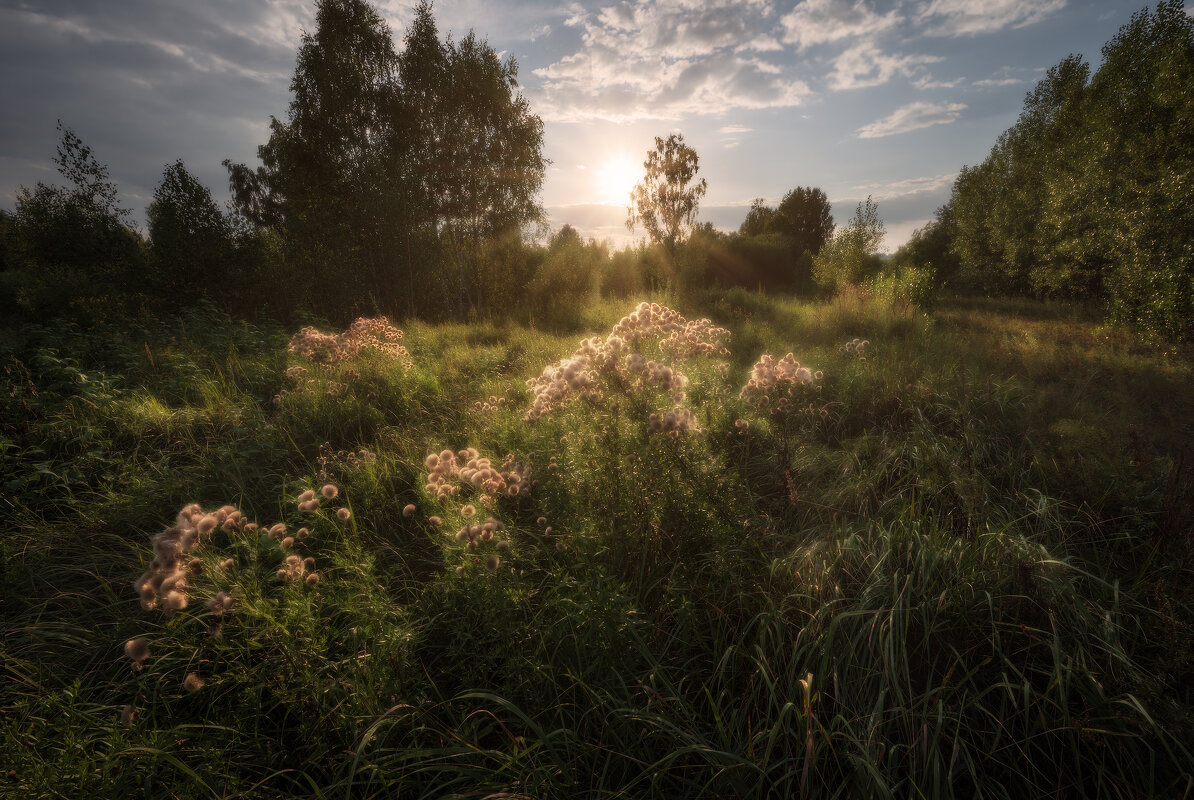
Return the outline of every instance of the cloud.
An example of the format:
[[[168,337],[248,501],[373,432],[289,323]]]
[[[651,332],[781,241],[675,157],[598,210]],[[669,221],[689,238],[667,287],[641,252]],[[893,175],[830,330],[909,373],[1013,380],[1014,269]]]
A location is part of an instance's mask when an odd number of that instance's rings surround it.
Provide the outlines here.
[[[130,208],[140,213],[165,164],[183,156],[189,169],[219,196],[228,178],[220,163],[223,158],[250,159],[257,144],[264,141],[270,112],[281,116],[286,110],[288,86],[302,29],[313,27],[312,6],[304,0],[246,3],[223,0],[197,4],[182,0],[129,0],[109,5],[77,0],[48,0],[34,4],[6,4],[0,8],[0,93],[9,112],[0,116],[0,151],[9,157],[0,167],[0,184],[9,187],[59,178],[38,171],[53,156],[56,120],[74,129],[110,169]]]
[[[956,88],[965,83],[965,78],[959,78],[949,81],[936,80],[928,73],[917,78],[912,81],[912,85],[918,89],[925,90],[947,88]]]
[[[934,192],[953,184],[959,174],[955,172],[936,176],[919,177],[878,184],[860,185],[852,187],[852,191],[857,193],[844,197],[835,197],[834,201],[860,200],[867,196],[871,196],[877,201],[906,197],[929,192]]]
[[[830,87],[835,90],[847,90],[882,85],[898,75],[910,77],[922,69],[924,65],[941,61],[940,57],[924,55],[885,55],[873,40],[867,40],[842,52],[834,61],[834,69],[829,77]]]
[[[766,0],[651,0],[637,4],[624,2],[589,13],[574,10],[569,22],[583,29],[579,50],[533,72],[542,82],[533,94],[537,113],[551,121],[673,119],[692,114],[720,113],[735,109],[756,109],[797,106],[812,92],[805,82],[786,74],[784,69],[752,52],[750,42],[760,42],[759,50],[771,49],[766,37],[759,38],[771,9]]]
[[[717,131],[722,134],[738,134],[750,132],[754,129],[738,124],[732,124],[721,127]]]
[[[958,103],[940,103],[914,102],[898,109],[888,116],[864,126],[857,130],[859,138],[879,138],[911,131],[940,124],[948,124],[957,120],[960,114],[968,106]]]
[[[1004,66],[989,78],[974,81],[972,85],[985,88],[1009,86],[1027,82],[1028,78],[1015,76],[1013,73],[1027,71],[1023,68],[1017,68],[1009,66]]]
[[[796,45],[802,49],[811,45],[836,42],[843,39],[864,36],[872,36],[895,26],[902,20],[895,9],[882,16],[873,11],[864,0],[803,0],[781,19],[785,42]]]
[[[926,25],[925,34],[931,36],[959,36],[992,33],[1009,27],[1019,28],[1037,23],[1065,6],[1067,0],[930,0],[921,4],[917,10],[917,18]]]

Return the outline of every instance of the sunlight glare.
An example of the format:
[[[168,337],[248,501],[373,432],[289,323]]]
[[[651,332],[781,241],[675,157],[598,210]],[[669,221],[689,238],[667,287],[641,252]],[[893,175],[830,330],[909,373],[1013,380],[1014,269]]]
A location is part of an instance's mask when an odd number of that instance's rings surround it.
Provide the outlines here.
[[[608,156],[597,172],[596,179],[599,202],[610,204],[626,204],[632,187],[642,178],[643,166],[624,154]]]

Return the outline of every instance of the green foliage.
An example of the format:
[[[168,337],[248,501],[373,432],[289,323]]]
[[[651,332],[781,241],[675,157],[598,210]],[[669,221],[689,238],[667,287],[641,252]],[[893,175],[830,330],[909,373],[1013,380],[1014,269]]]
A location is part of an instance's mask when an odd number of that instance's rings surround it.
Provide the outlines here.
[[[695,151],[684,143],[683,134],[673,133],[665,140],[656,136],[654,149],[649,151],[643,164],[645,172],[643,180],[632,189],[628,211],[627,226],[632,232],[636,225],[642,225],[653,243],[660,244],[669,255],[674,255],[678,244],[684,240],[693,227],[701,198],[706,194],[707,185],[704,179],[694,182],[699,168],[699,159]]]
[[[744,237],[752,237],[762,235],[769,232],[775,216],[775,210],[765,204],[764,198],[756,198],[752,202],[745,218],[739,229],[738,233]]]
[[[202,296],[217,298],[225,294],[232,285],[235,246],[232,223],[220,210],[205,187],[187,171],[182,160],[166,166],[147,211],[155,292],[169,297],[175,306],[181,306]]]
[[[108,313],[128,313],[140,305],[139,295],[147,291],[145,246],[139,234],[128,225],[129,211],[119,204],[118,189],[107,169],[73,131],[59,123],[61,139],[54,162],[70,187],[54,186],[39,182],[32,190],[20,187],[6,242],[6,274],[0,289],[8,297],[0,297],[33,320],[62,315],[86,321]]]
[[[867,280],[864,285],[867,291],[879,300],[891,304],[907,304],[923,310],[931,310],[937,295],[938,285],[934,271],[926,267],[918,267],[906,263],[901,266],[886,269]]]
[[[1192,558],[1181,507],[1194,475],[1174,455],[1189,438],[1191,364],[1075,317],[1072,307],[1029,302],[943,301],[932,316],[851,292],[818,304],[736,290],[692,295],[732,330],[729,356],[713,353],[685,361],[685,398],[703,434],[651,434],[646,415],[672,405],[668,391],[603,383],[604,390],[529,423],[524,381],[575,348],[578,340],[513,326],[410,323],[411,370],[373,350],[329,366],[286,352],[283,332],[236,323],[202,301],[183,316],[121,327],[33,326],[5,333],[0,401],[0,471],[5,532],[0,542],[0,631],[10,680],[0,684],[0,751],[12,790],[24,796],[363,796],[496,794],[614,796],[1170,796],[1184,791],[1191,774],[1194,597],[1182,571]],[[190,606],[170,614],[138,609],[132,581],[151,564],[150,540],[190,501],[211,509],[229,501],[260,522],[310,530],[288,545],[271,536],[219,530],[197,548]],[[443,503],[427,490],[426,454],[471,446],[534,466],[527,493],[494,498],[490,510],[508,544],[496,569],[454,535],[482,491],[471,484]],[[776,416],[737,393],[760,353],[795,349],[802,362],[825,373],[807,408]],[[276,575],[288,551],[313,559],[320,581],[310,587]],[[603,335],[631,304],[590,298],[586,315]],[[297,510],[295,497],[330,480],[340,495],[310,513]],[[136,669],[120,650],[133,636],[149,639],[149,659]],[[560,255],[591,247],[565,230],[548,247]],[[230,591],[236,602],[218,617],[204,602],[215,591]],[[669,360],[668,349],[643,341],[632,346],[654,360]],[[181,683],[193,671],[207,683],[191,693]]]
[[[644,277],[640,262],[638,251],[629,247],[610,254],[609,260],[605,266],[601,278],[601,291],[603,296],[610,296],[625,299],[641,294],[644,289]]]
[[[810,187],[798,187],[784,196],[776,209],[769,230],[789,237],[792,241],[792,248],[795,253],[810,252],[815,256],[831,239],[835,227],[828,198],[823,189]]]
[[[948,204],[937,209],[934,219],[914,231],[909,240],[893,255],[890,263],[892,267],[917,266],[930,271],[937,286],[945,285],[956,275],[959,266],[957,256],[950,250],[951,244],[958,234],[952,205]]]
[[[823,190],[811,187],[798,187],[786,194],[776,209],[765,206],[761,198],[754,201],[736,237],[730,242],[729,253],[713,254],[718,263],[713,280],[719,286],[740,285],[750,287],[761,286],[776,290],[806,292],[812,289],[813,259],[831,239],[834,229],[830,203]]]
[[[842,229],[813,257],[812,268],[814,277],[818,284],[832,292],[849,285],[857,285],[878,271],[881,264],[879,257],[879,248],[885,234],[885,227],[878,215],[877,205],[869,196],[864,203],[859,203],[853,218],[847,226]]]
[[[550,327],[565,330],[574,328],[582,318],[582,312],[599,290],[599,281],[604,265],[610,261],[606,246],[591,240],[585,243],[573,227],[566,224],[552,236],[546,255],[527,288],[535,319]]]
[[[282,232],[289,279],[304,288],[304,306],[346,321],[358,312],[376,308],[456,312],[499,305],[504,295],[485,272],[488,242],[512,235],[510,231],[540,220],[539,194],[546,163],[542,156],[542,124],[517,89],[517,65],[470,32],[462,40],[441,42],[429,3],[420,4],[406,34],[404,51],[397,53],[387,24],[366,0],[320,0],[314,33],[304,35],[291,86],[293,97],[286,121],[272,120],[270,140],[259,148],[260,168],[226,162],[237,207],[252,223]]]
[[[1176,340],[1189,339],[1194,279],[1194,223],[1184,188],[1194,175],[1194,121],[1194,22],[1179,1],[1162,0],[1154,11],[1140,10],[1103,49],[1103,62],[1093,76],[1080,56],[1070,56],[1049,71],[1028,96],[1016,125],[1002,134],[984,163],[961,171],[950,204],[950,250],[958,260],[961,281],[984,290],[1045,296],[1084,298],[1104,302],[1114,320],[1131,323],[1149,334]]]

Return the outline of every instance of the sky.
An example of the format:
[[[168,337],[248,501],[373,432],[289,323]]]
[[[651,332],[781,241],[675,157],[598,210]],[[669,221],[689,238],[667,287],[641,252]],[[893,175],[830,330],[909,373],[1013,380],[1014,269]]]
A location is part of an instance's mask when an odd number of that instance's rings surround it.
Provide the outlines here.
[[[847,223],[860,199],[873,195],[888,229],[884,249],[894,251],[946,201],[959,167],[981,162],[1000,133],[1013,124],[1033,83],[1070,53],[1082,54],[1097,70],[1101,48],[1144,3],[1107,0],[642,0],[638,2],[556,2],[552,0],[437,0],[433,8],[441,33],[460,38],[471,29],[519,65],[519,88],[545,123],[544,152],[550,161],[541,197],[552,227],[570,223],[582,233],[621,246],[645,235],[625,229],[627,195],[655,138],[679,132],[697,153],[708,188],[698,218],[726,230],[737,229],[755,197],[773,205],[796,186],[818,186],[828,193],[837,223]],[[299,38],[315,24],[313,0],[0,0],[0,207],[13,208],[19,186],[61,182],[53,164],[59,119],[79,135],[120,185],[123,203],[141,220],[165,165],[179,158],[220,200],[229,197],[223,158],[254,164],[271,115],[285,118]],[[414,3],[383,0],[374,3],[391,28],[399,48]]]

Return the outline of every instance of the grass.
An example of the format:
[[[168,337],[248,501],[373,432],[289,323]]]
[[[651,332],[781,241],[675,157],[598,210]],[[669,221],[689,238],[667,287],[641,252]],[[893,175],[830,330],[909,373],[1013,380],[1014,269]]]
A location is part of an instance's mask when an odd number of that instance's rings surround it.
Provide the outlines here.
[[[703,432],[675,437],[647,433],[646,416],[673,407],[661,390],[608,391],[526,423],[526,380],[572,352],[583,335],[606,334],[634,303],[593,302],[575,330],[561,333],[502,324],[404,324],[412,368],[367,352],[350,362],[323,368],[285,352],[289,331],[234,322],[201,308],[172,321],[95,332],[56,326],[5,331],[0,409],[0,653],[0,793],[16,797],[436,797],[927,796],[1181,797],[1191,792],[1194,686],[1194,465],[1194,379],[1190,354],[1141,343],[1066,306],[955,299],[926,314],[849,295],[824,303],[739,292],[657,300],[730,329],[729,356],[686,361],[687,404]],[[218,531],[195,552],[203,563],[183,612],[142,611],[132,584],[153,558],[150,541],[186,503],[238,506],[251,520],[311,529],[294,551],[313,558],[321,579],[313,588],[274,576],[287,552],[269,535]],[[499,464],[508,453],[533,468],[534,487],[468,520],[459,510],[476,489],[441,504],[425,490],[427,453],[472,446]],[[750,406],[737,395],[761,352],[788,353],[825,377],[786,414]],[[471,549],[451,534],[490,513],[505,525],[494,540]],[[299,513],[293,498],[330,480],[341,496],[313,513]],[[138,671],[122,653],[125,641],[147,637],[152,655]],[[226,589],[237,602],[218,617],[203,602]],[[854,337],[870,340],[863,359],[841,347]],[[190,671],[206,681],[198,692],[182,686]],[[298,364],[311,384],[285,377]]]

